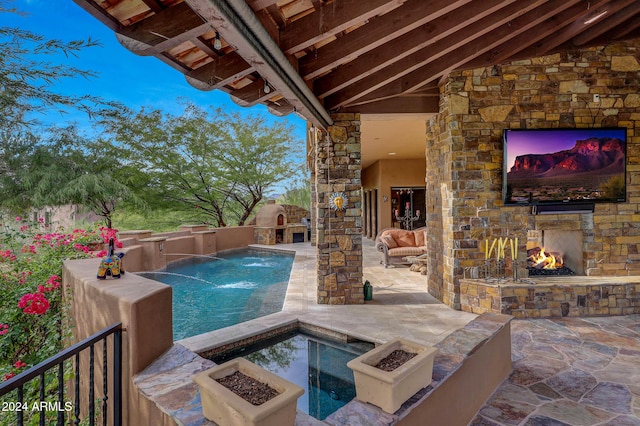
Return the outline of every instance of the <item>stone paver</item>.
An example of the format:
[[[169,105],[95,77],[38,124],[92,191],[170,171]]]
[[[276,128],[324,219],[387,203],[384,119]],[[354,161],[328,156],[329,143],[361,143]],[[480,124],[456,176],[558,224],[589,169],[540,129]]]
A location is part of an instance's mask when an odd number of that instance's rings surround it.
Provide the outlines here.
[[[510,425],[542,426],[569,425],[573,426],[618,425],[640,425],[640,315],[619,317],[573,318],[540,320],[512,320],[512,346],[513,372],[494,394],[470,424],[474,426],[489,425],[501,426]]]

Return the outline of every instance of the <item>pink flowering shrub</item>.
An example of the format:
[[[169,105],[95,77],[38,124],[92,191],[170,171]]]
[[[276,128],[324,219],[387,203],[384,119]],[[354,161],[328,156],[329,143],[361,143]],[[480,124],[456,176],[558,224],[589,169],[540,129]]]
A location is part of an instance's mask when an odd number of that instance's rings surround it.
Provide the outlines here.
[[[90,251],[89,244],[98,241],[108,241],[108,238],[115,238],[117,231],[110,229],[86,230],[78,229],[68,232],[60,229],[52,230],[40,221],[31,223],[20,217],[16,217],[14,222],[0,225],[0,380],[7,380],[24,370],[59,352],[63,347],[63,339],[68,333],[62,294],[62,264],[65,259],[74,259],[96,257],[99,253]]]

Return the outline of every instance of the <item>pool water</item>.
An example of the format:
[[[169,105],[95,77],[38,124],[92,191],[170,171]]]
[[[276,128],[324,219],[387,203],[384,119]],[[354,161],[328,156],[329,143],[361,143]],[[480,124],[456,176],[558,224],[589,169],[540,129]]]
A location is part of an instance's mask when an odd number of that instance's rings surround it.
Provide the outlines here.
[[[162,271],[140,273],[143,276],[172,286],[173,314],[173,338],[177,340],[233,325],[283,310],[282,309],[294,256],[293,254],[247,249],[219,254],[214,257],[194,257],[171,263]]]
[[[355,387],[353,373],[346,365],[349,361],[374,348],[373,344],[365,342],[345,343],[317,337],[302,333],[282,337],[277,340],[222,357],[212,359],[219,364],[235,357],[242,356],[281,377],[303,388],[306,392],[298,399],[297,409],[321,420],[345,405],[355,397]]]

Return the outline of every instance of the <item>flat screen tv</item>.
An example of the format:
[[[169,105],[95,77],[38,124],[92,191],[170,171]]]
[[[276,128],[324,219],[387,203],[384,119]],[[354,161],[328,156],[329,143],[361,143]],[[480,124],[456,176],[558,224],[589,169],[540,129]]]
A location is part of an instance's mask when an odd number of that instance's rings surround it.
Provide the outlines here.
[[[503,200],[505,205],[535,205],[569,203],[622,202],[626,199],[626,128],[598,128],[594,129],[510,129],[504,131]]]

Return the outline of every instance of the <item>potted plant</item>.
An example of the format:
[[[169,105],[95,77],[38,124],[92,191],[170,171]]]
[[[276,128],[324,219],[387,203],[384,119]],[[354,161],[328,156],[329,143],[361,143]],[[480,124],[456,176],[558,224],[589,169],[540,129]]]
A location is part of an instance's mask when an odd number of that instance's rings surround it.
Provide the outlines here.
[[[278,376],[243,358],[237,358],[202,372],[193,377],[193,381],[199,385],[201,397],[203,413],[206,418],[220,425],[251,425],[272,426],[295,425],[297,399],[305,392],[302,388]],[[252,404],[248,395],[241,396],[233,391],[230,384],[224,382],[234,382],[242,388],[253,387],[251,394],[257,395],[259,400],[267,400],[257,405]]]
[[[404,339],[396,339],[377,347],[354,359],[347,363],[348,367],[353,370],[356,389],[356,399],[376,405],[386,412],[393,413],[397,411],[403,403],[421,389],[429,385],[432,380],[433,360],[438,349]],[[385,365],[391,365],[391,371],[384,371]]]

